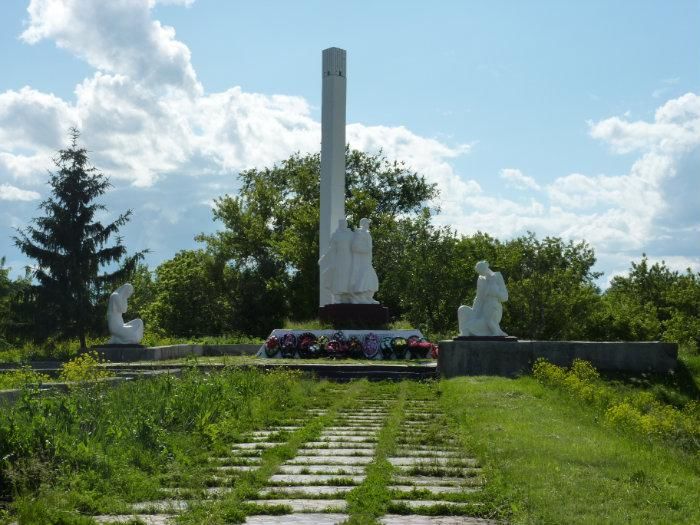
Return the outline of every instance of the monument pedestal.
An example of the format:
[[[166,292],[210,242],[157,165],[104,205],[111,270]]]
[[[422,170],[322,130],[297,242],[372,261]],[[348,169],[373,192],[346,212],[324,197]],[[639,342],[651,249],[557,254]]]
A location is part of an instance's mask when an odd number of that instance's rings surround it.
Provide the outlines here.
[[[570,367],[575,359],[582,359],[590,362],[598,370],[606,372],[624,372],[665,374],[676,368],[678,349],[677,343],[657,342],[536,341],[478,340],[470,340],[439,341],[438,368],[440,376],[444,378],[474,375],[491,375],[511,377],[529,373],[534,363],[539,357],[559,366]]]
[[[381,329],[386,327],[389,322],[389,309],[379,304],[360,304],[339,303],[335,304],[328,304],[319,308],[319,317],[322,322],[331,324],[334,328],[343,329]]]

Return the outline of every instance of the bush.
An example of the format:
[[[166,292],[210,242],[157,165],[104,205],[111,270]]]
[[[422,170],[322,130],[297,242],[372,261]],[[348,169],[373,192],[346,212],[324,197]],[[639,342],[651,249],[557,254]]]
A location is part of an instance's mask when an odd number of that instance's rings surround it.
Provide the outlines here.
[[[65,363],[61,370],[60,376],[61,380],[68,382],[77,382],[92,381],[113,376],[113,374],[108,370],[103,369],[99,366],[102,362],[96,351],[90,351],[84,353]]]
[[[38,385],[42,383],[48,382],[52,379],[44,374],[36,372],[28,366],[24,366],[19,369],[0,373],[0,390],[22,388],[29,385]]]
[[[700,404],[696,401],[690,401],[681,409],[672,406],[659,401],[652,392],[644,391],[623,395],[601,380],[597,371],[590,363],[582,360],[575,360],[569,370],[552,364],[543,359],[538,359],[533,368],[533,376],[541,383],[567,393],[573,397],[593,404],[604,410],[604,421],[613,427],[672,442],[677,445],[690,450],[700,450]]]

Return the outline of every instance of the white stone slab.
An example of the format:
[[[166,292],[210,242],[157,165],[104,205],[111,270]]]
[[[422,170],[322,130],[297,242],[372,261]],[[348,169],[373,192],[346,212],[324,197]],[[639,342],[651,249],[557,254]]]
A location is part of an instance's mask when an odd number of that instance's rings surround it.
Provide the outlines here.
[[[282,483],[287,484],[294,483],[300,485],[320,485],[325,484],[330,481],[340,480],[342,479],[345,483],[349,483],[359,484],[363,482],[366,476],[362,475],[315,474],[275,474],[268,479],[270,484]]]
[[[453,458],[437,457],[430,457],[404,456],[402,457],[391,457],[386,459],[394,466],[438,466],[442,467],[449,466],[453,466],[457,468],[464,466],[477,466],[477,461],[471,458],[462,458],[457,461]]]
[[[356,487],[352,486],[307,485],[296,485],[294,486],[277,486],[264,488],[259,491],[259,495],[263,497],[268,497],[272,494],[282,494],[287,496],[291,495],[302,494],[305,496],[315,497],[317,495],[332,495],[337,494],[340,498]]]
[[[241,449],[255,449],[270,448],[286,444],[283,442],[247,442],[245,443],[236,443],[232,445],[232,450]]]
[[[342,448],[303,448],[299,450],[299,454],[319,456],[374,456],[374,449]]]
[[[482,484],[482,479],[476,476],[462,477],[434,476],[394,476],[393,481],[398,484],[409,485],[429,485],[434,486],[439,485],[450,486],[473,485],[478,485]]]
[[[331,475],[334,477],[342,477],[345,475],[353,475],[364,474],[365,470],[365,466],[347,465],[331,465],[324,463],[319,464],[297,465],[281,465],[277,471],[281,474],[302,474],[306,473],[313,474],[326,474]]]
[[[429,507],[437,505],[460,508],[461,507],[472,506],[476,504],[472,503],[458,502],[453,502],[441,500],[392,500],[392,504],[399,505],[405,505],[409,508],[416,510],[425,507]]]
[[[285,505],[291,507],[293,512],[320,512],[336,510],[345,510],[347,505],[345,500],[341,499],[261,499],[259,500],[248,500],[249,503],[260,505]]]
[[[381,525],[497,525],[498,522],[479,518],[464,516],[434,516],[412,515],[402,515],[388,514],[378,519]]]
[[[109,515],[93,516],[93,519],[100,524],[119,524],[132,522],[134,519],[138,519],[146,525],[169,525],[175,523],[174,517],[170,515],[160,514],[132,514],[130,515]]]
[[[134,512],[149,512],[154,511],[158,513],[167,513],[174,514],[186,510],[189,506],[190,501],[173,499],[171,500],[161,500],[140,502],[132,505],[131,507]]]
[[[247,517],[245,524],[252,525],[337,525],[345,522],[350,517],[346,514],[332,513],[314,513],[304,512],[306,513],[279,515],[260,515]]]
[[[413,485],[388,485],[387,489],[403,492],[411,492],[415,490],[426,490],[432,493],[438,494],[447,493],[469,493],[478,491],[480,488],[471,487],[451,486],[429,485],[411,486]]]
[[[316,464],[339,465],[365,465],[371,463],[373,459],[371,456],[327,456],[299,455],[285,463],[288,465],[301,464]]]

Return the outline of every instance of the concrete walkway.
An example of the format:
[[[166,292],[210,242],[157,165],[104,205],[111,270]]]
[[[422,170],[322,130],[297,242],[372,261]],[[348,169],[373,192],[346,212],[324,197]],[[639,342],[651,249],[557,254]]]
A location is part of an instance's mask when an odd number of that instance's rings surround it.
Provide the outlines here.
[[[339,524],[349,518],[346,499],[349,493],[365,480],[367,466],[374,461],[378,435],[386,422],[393,400],[387,397],[372,400],[365,408],[341,410],[315,440],[304,443],[295,456],[282,464],[255,497],[246,502],[256,506],[257,514],[247,518],[246,523],[253,525],[303,524],[308,525]],[[464,456],[463,450],[450,443],[445,431],[442,436],[434,436],[436,423],[441,424],[444,417],[437,402],[430,400],[412,400],[406,402],[404,415],[393,454],[387,459],[393,468],[392,478],[387,486],[391,496],[389,513],[379,519],[381,524],[436,525],[487,525],[495,522],[465,515],[477,505],[470,501],[470,496],[481,490],[480,468],[476,459]],[[310,409],[301,421],[251,432],[246,441],[232,445],[230,457],[211,457],[212,485],[199,492],[200,497],[215,498],[230,491],[238,473],[258,469],[264,449],[284,444],[284,437],[301,427],[307,420],[325,413],[324,409]],[[163,490],[163,499],[133,504],[131,515],[95,517],[100,524],[125,523],[136,518],[148,525],[166,525],[176,522],[173,517],[198,501],[184,497],[188,490],[171,487]],[[270,512],[282,504],[289,509],[287,515]]]

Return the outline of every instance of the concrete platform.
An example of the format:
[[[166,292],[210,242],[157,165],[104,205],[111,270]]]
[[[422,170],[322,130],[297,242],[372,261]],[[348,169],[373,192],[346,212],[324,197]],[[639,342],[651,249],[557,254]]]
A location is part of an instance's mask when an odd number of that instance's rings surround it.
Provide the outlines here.
[[[677,363],[678,347],[677,343],[657,342],[599,342],[577,341],[521,341],[513,342],[452,340],[454,341],[439,341],[438,374],[444,378],[469,375],[491,375],[513,377],[530,371],[533,364],[538,358],[545,358],[550,362],[559,366],[570,366],[575,358],[591,362],[598,370],[616,372],[650,372],[660,374],[665,374],[675,369]]]
[[[95,351],[105,360],[115,362],[154,361],[178,359],[190,356],[254,355],[260,349],[258,344],[240,344],[220,345],[178,344],[155,347],[144,347],[140,346],[116,345],[92,346],[90,350]]]

